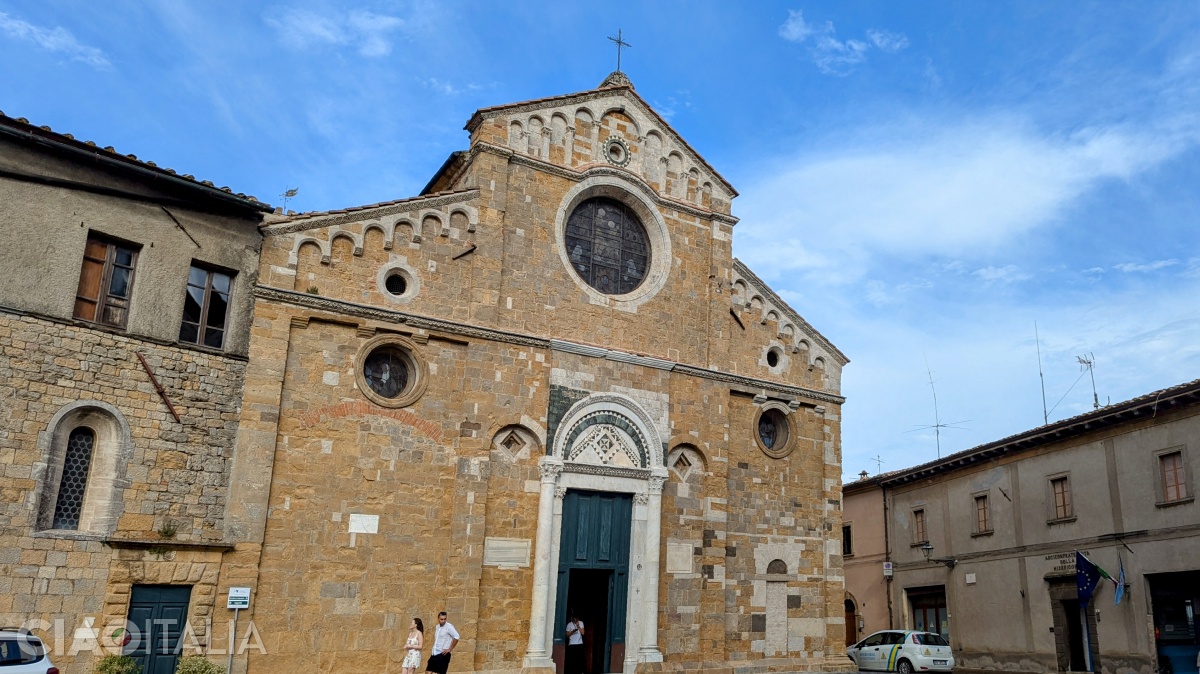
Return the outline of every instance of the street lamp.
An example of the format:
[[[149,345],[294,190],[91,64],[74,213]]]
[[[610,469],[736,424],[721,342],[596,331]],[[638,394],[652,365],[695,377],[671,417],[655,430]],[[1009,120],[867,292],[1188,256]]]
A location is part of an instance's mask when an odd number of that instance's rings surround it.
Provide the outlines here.
[[[954,568],[958,560],[951,558],[940,558],[932,557],[933,548],[932,544],[927,541],[920,546],[920,548],[927,562],[936,562],[944,564],[948,568]]]

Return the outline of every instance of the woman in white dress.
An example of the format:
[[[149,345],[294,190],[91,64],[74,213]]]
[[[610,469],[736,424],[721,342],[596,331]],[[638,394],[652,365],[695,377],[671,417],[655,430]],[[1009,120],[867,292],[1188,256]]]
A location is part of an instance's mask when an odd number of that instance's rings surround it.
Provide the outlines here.
[[[423,645],[423,624],[420,618],[413,618],[410,627],[410,631],[405,646],[407,653],[402,664],[403,674],[415,674],[416,670],[420,664]]]

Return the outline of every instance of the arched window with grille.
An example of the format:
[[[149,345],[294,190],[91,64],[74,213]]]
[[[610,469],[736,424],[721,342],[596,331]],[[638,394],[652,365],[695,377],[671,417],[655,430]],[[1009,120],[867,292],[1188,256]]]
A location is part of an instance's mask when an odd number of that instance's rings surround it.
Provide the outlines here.
[[[81,426],[70,430],[53,518],[52,529],[75,529],[79,528],[95,442],[95,433],[89,428]]]
[[[50,419],[45,431],[38,434],[38,446],[42,459],[33,465],[32,476],[36,483],[34,526],[36,530],[65,531],[101,536],[109,534],[114,530],[123,508],[123,492],[130,485],[126,472],[134,450],[130,427],[121,412],[111,404],[93,400],[80,400],[65,405]]]

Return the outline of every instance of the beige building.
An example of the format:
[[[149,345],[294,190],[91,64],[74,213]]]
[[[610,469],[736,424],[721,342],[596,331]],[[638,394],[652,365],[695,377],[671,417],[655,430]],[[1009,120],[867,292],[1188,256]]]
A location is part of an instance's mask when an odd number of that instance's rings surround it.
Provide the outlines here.
[[[869,617],[863,635],[889,626],[942,632],[949,637],[961,667],[1036,672],[1093,670],[1111,673],[1196,672],[1197,642],[1196,608],[1200,605],[1200,508],[1195,501],[1198,441],[1200,437],[1200,381],[1193,381],[1012,436],[927,464],[847,484],[844,493],[847,522],[874,518],[884,523],[884,552],[846,560],[847,588]],[[1102,579],[1091,602],[1079,600],[1076,584],[1076,550],[1117,579],[1123,567],[1127,586],[1120,604],[1114,604],[1117,583]],[[868,544],[859,528],[853,542],[863,551]],[[882,561],[893,564],[894,576],[885,579]],[[886,621],[877,607],[887,605]]]
[[[210,520],[181,519],[169,546],[155,539],[174,511],[143,505],[137,479],[152,479],[155,498],[190,498],[170,475],[150,469],[113,488],[143,519],[119,521],[131,537],[157,545],[92,550],[153,578],[159,609],[223,623],[200,639],[212,657],[227,645],[225,600],[231,588],[249,588],[252,596],[235,639],[262,645],[234,657],[235,671],[399,671],[409,619],[447,610],[462,636],[450,671],[548,671],[561,667],[566,610],[574,607],[586,625],[587,672],[705,671],[712,672],[825,671],[850,667],[844,652],[840,461],[841,370],[847,358],[732,255],[734,189],[639,96],[622,73],[614,73],[596,90],[479,110],[468,122],[469,148],[451,155],[420,195],[380,204],[266,219],[258,272],[239,271],[234,291],[254,293],[254,313],[246,361],[181,347],[165,332],[162,347],[237,362],[237,377],[216,377],[245,387],[240,408],[221,411],[222,430],[237,430],[233,452],[222,451]],[[158,425],[131,435],[132,455],[154,464],[160,432],[182,441],[195,435],[169,426],[154,388],[139,385],[140,411]],[[104,600],[77,610],[133,615],[126,587],[151,583],[129,570],[118,581],[97,571],[92,588]],[[53,488],[58,474],[37,472],[31,437],[19,441],[29,494]],[[219,392],[182,377],[162,382],[167,398],[197,399]],[[12,536],[28,535],[35,495],[8,502]],[[204,450],[197,447],[170,456],[194,478]],[[42,610],[33,598],[1,616],[20,621]],[[243,254],[257,253],[258,233],[248,226]],[[51,422],[39,419],[21,428],[39,432]],[[170,210],[189,232],[199,224]],[[28,569],[37,576],[44,562],[30,557]],[[171,219],[164,235],[181,236]]]
[[[225,509],[245,371],[261,237],[257,226],[268,207],[252,199],[26,122],[0,115],[0,223],[7,241],[0,282],[0,626],[30,625],[60,650],[52,659],[67,671],[84,672],[94,644],[80,643],[74,657],[66,648],[76,635],[101,637],[99,627],[135,615],[157,620],[166,614],[190,620],[202,641],[216,604],[218,578],[227,549]],[[143,651],[136,655],[150,666],[155,659]],[[169,654],[156,666],[174,668]]]

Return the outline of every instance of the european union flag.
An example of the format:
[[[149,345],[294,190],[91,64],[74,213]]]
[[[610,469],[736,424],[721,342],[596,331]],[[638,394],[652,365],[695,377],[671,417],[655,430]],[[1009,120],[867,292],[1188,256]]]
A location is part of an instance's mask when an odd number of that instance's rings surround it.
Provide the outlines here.
[[[1076,551],[1076,573],[1078,600],[1084,604],[1090,603],[1095,588],[1101,576],[1101,570],[1078,551]]]

